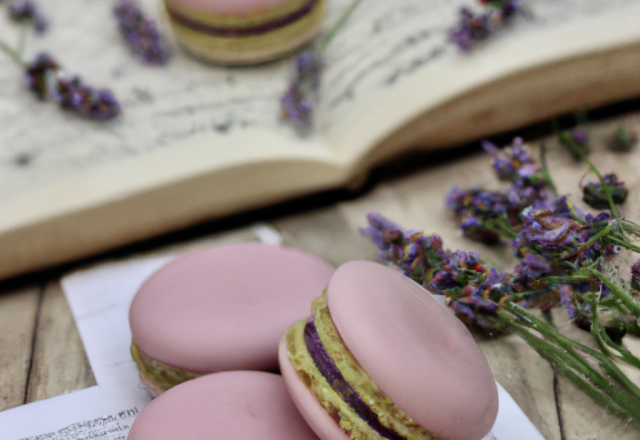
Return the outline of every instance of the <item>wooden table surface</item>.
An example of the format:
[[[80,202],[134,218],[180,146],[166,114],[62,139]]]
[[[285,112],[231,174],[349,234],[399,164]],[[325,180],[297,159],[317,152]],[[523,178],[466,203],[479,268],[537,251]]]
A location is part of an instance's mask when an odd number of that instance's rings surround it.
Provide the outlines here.
[[[507,246],[489,248],[466,240],[457,232],[455,218],[445,209],[443,199],[447,188],[454,183],[464,187],[477,183],[493,188],[498,186],[490,168],[490,158],[480,152],[385,180],[360,197],[314,210],[278,218],[269,222],[282,233],[285,245],[299,248],[324,258],[336,266],[353,259],[377,259],[374,247],[357,232],[364,225],[366,212],[377,211],[407,228],[419,228],[442,235],[447,248],[479,251],[485,260],[499,268],[512,263],[511,253]],[[56,396],[95,384],[76,326],[58,280],[59,275],[45,282],[18,288],[6,288],[0,294],[0,410]],[[479,341],[497,380],[505,387],[547,440],[579,440],[640,439],[640,430],[627,421],[610,415],[595,405],[562,377],[556,377],[549,365],[516,336],[512,335],[494,340]],[[602,171],[616,171],[632,190],[625,214],[627,218],[640,220],[640,150],[629,153],[611,153],[605,146],[623,119],[630,120],[640,129],[640,116],[628,116],[596,124],[591,129],[595,149],[592,158]],[[586,166],[576,162],[552,139],[546,139],[551,172],[561,191],[579,197],[578,183],[586,172]],[[224,243],[256,240],[253,229],[247,226],[237,229],[220,231],[188,241],[152,249],[146,253],[179,252]],[[563,310],[555,310],[556,321],[564,331],[590,344],[590,336],[568,324]],[[636,340],[626,340],[629,345],[637,344]]]

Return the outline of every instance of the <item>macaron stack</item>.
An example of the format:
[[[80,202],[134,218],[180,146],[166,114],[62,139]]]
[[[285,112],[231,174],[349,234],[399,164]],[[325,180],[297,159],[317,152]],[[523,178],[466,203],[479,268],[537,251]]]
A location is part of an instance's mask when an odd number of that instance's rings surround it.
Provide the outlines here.
[[[343,440],[391,439],[396,440],[480,440],[491,430],[498,410],[497,388],[487,362],[465,327],[423,288],[396,271],[375,263],[362,261],[349,262],[335,271],[325,262],[300,251],[270,245],[244,244],[215,248],[181,257],[150,277],[134,300],[130,315],[134,339],[133,352],[144,380],[156,394],[176,385],[153,401],[135,421],[128,440],[237,439],[257,438]],[[232,371],[204,374],[224,370],[276,370],[278,358],[282,375],[255,371]]]
[[[319,33],[325,7],[325,0],[165,0],[166,9],[176,38],[187,51],[200,58],[217,63],[232,65],[241,65],[259,63],[279,58],[308,43]]]

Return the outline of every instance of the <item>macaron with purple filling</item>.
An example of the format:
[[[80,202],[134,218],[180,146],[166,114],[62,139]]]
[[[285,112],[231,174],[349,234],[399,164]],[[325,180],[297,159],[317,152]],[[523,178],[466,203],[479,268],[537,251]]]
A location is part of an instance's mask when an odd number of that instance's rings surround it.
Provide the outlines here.
[[[311,317],[300,321],[287,332],[280,345],[280,366],[287,386],[298,408],[318,436],[324,440],[369,439],[418,440],[480,440],[490,431],[496,419],[498,407],[497,387],[487,362],[469,332],[446,307],[440,304],[421,286],[394,270],[373,262],[355,261],[339,267],[329,283],[326,293],[314,301]]]
[[[263,62],[279,58],[308,43],[318,35],[324,14],[326,0],[164,0],[167,12],[175,35],[178,41],[187,51],[200,58],[217,63],[232,65],[243,65]]]
[[[134,421],[127,440],[247,440],[251,439],[274,440],[319,440],[298,412],[287,391],[281,376],[262,372],[240,371],[206,376],[178,386],[170,390],[151,402]]]
[[[307,312],[314,298],[325,289],[335,269],[324,260],[296,249],[259,243],[241,243],[216,247],[184,255],[166,265],[152,275],[141,287],[132,301],[129,317],[133,340],[131,351],[139,370],[142,381],[157,395],[178,384],[204,374],[233,370],[255,370],[274,371],[278,369],[278,343],[285,331]]]

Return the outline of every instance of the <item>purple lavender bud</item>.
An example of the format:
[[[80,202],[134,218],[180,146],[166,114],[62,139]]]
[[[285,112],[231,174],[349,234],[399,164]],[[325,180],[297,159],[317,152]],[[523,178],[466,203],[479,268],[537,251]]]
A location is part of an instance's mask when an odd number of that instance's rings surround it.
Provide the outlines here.
[[[294,65],[294,73],[292,81],[289,87],[281,99],[281,119],[292,126],[296,130],[299,135],[304,136],[309,134],[313,127],[313,116],[314,104],[317,100],[317,96],[320,85],[320,80],[324,64],[323,58],[319,52],[315,51],[308,51],[302,53],[296,57]]]
[[[500,242],[500,236],[496,233],[486,228],[477,217],[473,215],[468,215],[460,225],[460,229],[464,236],[472,240],[487,244],[494,244]]]
[[[149,19],[145,18],[144,14],[138,4],[135,0],[119,0],[114,8],[114,14],[116,17],[120,31],[135,53],[147,64],[155,66],[160,66],[166,64],[170,58],[170,52],[157,27],[155,22]]]
[[[324,67],[324,61],[322,56],[316,51],[306,51],[296,57],[295,66],[297,81],[305,84],[312,90],[316,91],[319,90],[321,74]]]
[[[490,14],[475,15],[472,11],[467,8],[461,8],[459,15],[459,23],[449,30],[449,40],[458,46],[459,49],[466,52],[472,49],[477,43],[487,39],[491,32]]]
[[[574,142],[579,143],[585,143],[589,141],[589,136],[587,132],[581,129],[571,129],[573,130],[569,130],[569,132]]]
[[[590,152],[589,134],[584,130],[577,128],[561,132],[558,136],[561,144],[568,148],[575,159],[581,159],[582,156],[587,156]]]
[[[295,128],[296,131],[302,136],[310,134],[313,124],[313,104],[311,100],[307,98],[302,90],[294,84],[288,90],[281,99],[281,118]]]
[[[32,20],[36,32],[40,34],[44,33],[48,27],[48,22],[45,17],[41,13],[37,3],[33,0],[13,0],[10,6],[10,18],[16,21],[21,21]]]
[[[632,288],[638,291],[640,291],[640,260],[634,264],[631,269],[631,284]]]
[[[45,99],[49,93],[51,84],[56,72],[60,69],[59,63],[46,53],[40,53],[33,62],[28,65],[25,71],[24,76],[26,82],[30,90],[36,94],[41,99]]]
[[[56,83],[55,97],[61,107],[79,114],[89,119],[100,120],[106,120],[111,119],[119,115],[121,110],[119,104],[112,92],[106,89],[97,89],[84,85],[78,76],[69,79],[63,78],[59,78]]]

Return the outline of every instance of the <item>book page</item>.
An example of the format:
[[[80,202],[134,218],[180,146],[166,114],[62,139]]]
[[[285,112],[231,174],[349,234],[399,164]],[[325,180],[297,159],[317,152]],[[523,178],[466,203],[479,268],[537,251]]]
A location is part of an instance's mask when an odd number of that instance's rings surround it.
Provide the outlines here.
[[[520,13],[469,53],[464,53],[448,40],[449,29],[458,22],[460,7],[468,7],[477,12],[483,11],[477,0],[396,0],[392,2],[371,1],[357,13],[341,35],[339,40],[328,52],[328,66],[335,66],[325,71],[319,126],[331,145],[339,149],[339,154],[352,155],[343,161],[350,165],[361,159],[353,156],[354,144],[357,155],[365,155],[386,135],[427,110],[506,75],[555,60],[614,47],[619,43],[640,42],[640,33],[634,23],[640,11],[640,0],[525,0]]]
[[[204,64],[187,56],[173,43],[173,60],[165,67],[146,67],[134,57],[119,34],[112,14],[113,0],[40,0],[41,9],[50,21],[50,30],[41,38],[30,33],[26,46],[26,59],[31,60],[42,51],[51,53],[69,73],[81,75],[88,85],[111,88],[122,104],[123,114],[114,121],[106,122],[87,121],[58,109],[54,103],[40,103],[24,86],[21,69],[0,53],[0,203],[20,197],[29,192],[111,164],[125,164],[135,158],[151,156],[156,152],[182,148],[192,140],[205,137],[213,146],[220,139],[255,130],[269,130],[303,151],[309,147],[309,139],[301,139],[279,120],[279,100],[291,76],[290,59],[248,68],[229,68]],[[337,133],[344,129],[344,121],[356,119],[360,112],[355,104],[395,86],[445,60],[459,56],[455,47],[446,42],[447,29],[456,21],[458,9],[464,5],[473,5],[475,0],[364,0],[328,51],[315,134],[311,138],[322,138],[338,125]],[[534,34],[557,24],[640,3],[636,0],[528,0],[529,18],[518,18],[518,24],[500,33],[495,39],[511,38],[511,34]],[[18,42],[19,28],[7,19],[7,3],[0,6],[0,38],[10,44]],[[155,19],[170,37],[168,25],[159,0],[140,0],[146,12]],[[326,25],[335,22],[350,0],[330,0]],[[490,61],[492,54],[489,42],[481,55]]]

